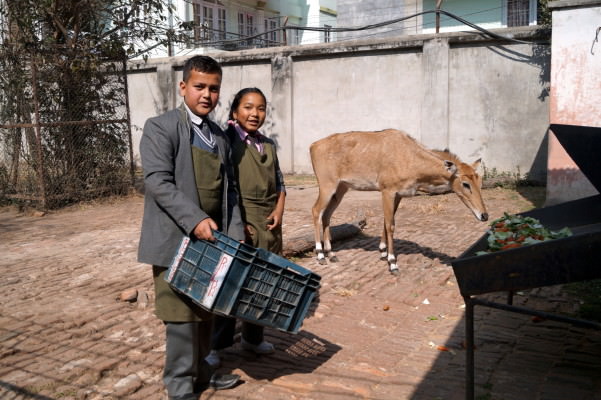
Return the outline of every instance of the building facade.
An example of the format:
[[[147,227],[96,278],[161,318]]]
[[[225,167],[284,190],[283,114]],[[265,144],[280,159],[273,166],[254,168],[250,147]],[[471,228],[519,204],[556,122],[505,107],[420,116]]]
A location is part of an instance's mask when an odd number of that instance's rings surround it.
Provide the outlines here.
[[[437,29],[436,6],[440,2],[440,8],[484,29],[506,28],[532,25],[536,25],[538,16],[537,0],[399,0],[376,0],[368,2],[353,0],[337,0],[338,27],[353,28],[348,31],[338,33],[338,40],[359,39],[368,39],[376,37],[390,37],[410,35],[436,33]],[[438,32],[469,31],[473,29],[459,20],[447,15],[441,15],[438,21]],[[375,25],[379,26],[366,29],[361,28]]]
[[[189,37],[188,43],[157,47],[152,53],[150,57],[173,56],[183,56],[195,53],[219,50],[233,51],[246,49],[328,42],[334,39],[328,29],[336,26],[336,0],[268,0],[264,1],[250,0],[173,0],[174,11],[172,17],[174,29],[181,29],[182,23],[190,28],[186,31]],[[324,28],[320,31],[311,31],[300,28],[313,27]]]
[[[537,0],[376,0],[368,2],[352,0],[171,0],[174,9],[172,17],[173,29],[185,35],[188,40],[184,45],[180,42],[154,48],[148,55],[152,57],[181,56],[217,50],[233,51],[246,49],[323,43],[349,40],[393,37],[441,32],[469,31],[474,29],[452,15],[484,29],[506,28],[533,25],[537,25],[539,9]],[[438,4],[443,11],[453,15],[442,14],[437,18],[435,11]]]

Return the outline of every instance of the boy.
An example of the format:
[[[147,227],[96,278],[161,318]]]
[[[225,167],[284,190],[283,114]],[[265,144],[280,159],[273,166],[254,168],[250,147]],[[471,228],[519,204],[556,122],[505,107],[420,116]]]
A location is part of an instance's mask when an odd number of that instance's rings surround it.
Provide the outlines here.
[[[166,351],[163,378],[169,398],[173,400],[196,400],[202,390],[208,386],[218,389],[226,389],[236,385],[240,377],[236,375],[211,375],[212,370],[204,360],[209,350],[213,315],[171,289],[164,279],[164,275],[184,235],[213,241],[212,229],[217,229],[238,240],[244,240],[244,229],[238,205],[238,197],[231,164],[229,143],[221,129],[207,117],[217,104],[221,87],[222,71],[220,65],[212,58],[205,56],[194,56],[184,64],[180,93],[185,102],[178,108],[146,121],[140,144],[140,152],[144,175],[145,195],[144,213],[137,261],[153,265],[156,316],[164,322],[166,329]]]

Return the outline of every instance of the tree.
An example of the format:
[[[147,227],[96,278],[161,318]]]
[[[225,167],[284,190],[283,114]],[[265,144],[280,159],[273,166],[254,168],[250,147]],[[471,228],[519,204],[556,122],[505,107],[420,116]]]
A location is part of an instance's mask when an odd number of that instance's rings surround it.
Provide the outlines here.
[[[173,14],[174,9],[169,0],[9,0],[0,1],[0,13],[5,14],[12,27],[9,33],[14,40],[28,46],[42,47],[61,45],[66,48],[87,50],[99,54],[108,55],[123,48],[129,56],[143,54],[151,48],[169,43],[188,40],[185,29],[190,27],[183,23],[178,25]]]
[[[0,126],[0,150],[4,152],[0,162],[0,198],[9,193],[13,198],[37,198],[45,209],[96,196],[124,192],[130,168],[129,133],[127,110],[125,63],[127,57],[143,55],[153,47],[185,39],[185,34],[177,34],[171,23],[171,8],[165,0],[0,0],[0,15],[4,16],[0,45],[0,121],[7,122]]]

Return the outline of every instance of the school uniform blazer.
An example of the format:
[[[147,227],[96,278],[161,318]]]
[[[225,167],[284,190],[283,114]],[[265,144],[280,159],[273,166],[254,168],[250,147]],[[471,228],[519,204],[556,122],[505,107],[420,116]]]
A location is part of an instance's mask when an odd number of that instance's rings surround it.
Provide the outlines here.
[[[140,241],[138,251],[138,262],[167,267],[170,265],[183,237],[190,235],[197,224],[208,216],[200,207],[194,172],[190,139],[190,120],[183,103],[179,108],[167,112],[159,116],[146,120],[140,144],[140,152],[144,178],[145,199]],[[237,240],[244,240],[244,230],[238,203],[238,196],[231,162],[229,141],[219,126],[209,120],[210,127],[216,138],[220,157],[226,168],[228,179],[224,179],[224,193],[222,205],[222,228],[225,233]]]

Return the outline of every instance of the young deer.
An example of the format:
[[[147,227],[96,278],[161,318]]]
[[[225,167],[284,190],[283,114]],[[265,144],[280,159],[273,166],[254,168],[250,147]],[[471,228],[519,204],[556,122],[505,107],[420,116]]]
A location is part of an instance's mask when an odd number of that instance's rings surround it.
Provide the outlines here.
[[[330,220],[333,213],[349,189],[381,192],[384,217],[384,226],[379,247],[382,259],[388,259],[390,273],[397,274],[398,270],[393,244],[394,218],[401,198],[414,196],[418,190],[430,193],[440,193],[452,190],[480,221],[487,221],[488,215],[481,196],[481,188],[482,180],[476,171],[480,163],[479,159],[471,165],[463,163],[453,154],[447,151],[429,150],[405,133],[397,130],[390,129],[376,132],[351,132],[334,134],[313,143],[309,148],[313,167],[319,186],[319,195],[312,209],[317,256],[320,263],[325,265],[327,256],[332,262],[338,261],[331,247]]]

